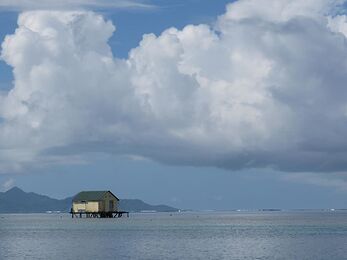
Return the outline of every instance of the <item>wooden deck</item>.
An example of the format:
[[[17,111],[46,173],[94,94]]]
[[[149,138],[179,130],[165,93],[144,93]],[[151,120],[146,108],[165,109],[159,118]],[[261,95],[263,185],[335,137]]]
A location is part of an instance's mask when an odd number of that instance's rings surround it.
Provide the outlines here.
[[[73,219],[74,218],[84,218],[82,217],[89,218],[120,218],[124,215],[127,215],[125,216],[129,217],[129,212],[125,211],[121,211],[105,212],[73,212],[71,209],[70,213]]]

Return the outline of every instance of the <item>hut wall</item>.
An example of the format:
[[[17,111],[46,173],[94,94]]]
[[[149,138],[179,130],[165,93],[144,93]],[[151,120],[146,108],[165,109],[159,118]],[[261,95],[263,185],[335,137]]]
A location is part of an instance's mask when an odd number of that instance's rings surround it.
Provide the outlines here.
[[[104,197],[104,202],[105,210],[106,212],[111,211],[117,211],[118,209],[118,202],[111,193],[107,193]],[[113,204],[113,208],[110,208],[110,200]]]
[[[95,202],[91,201],[92,202],[88,201],[90,202],[74,202],[73,205],[73,211],[76,212],[98,212],[99,210],[99,202]]]
[[[86,207],[86,211],[89,212],[99,212],[99,202],[89,201],[88,203],[87,201]]]
[[[86,203],[78,202],[74,202],[73,205],[73,211],[76,212],[86,211]]]
[[[103,212],[105,211],[105,203],[106,202],[102,201],[97,202],[99,203],[99,210]]]

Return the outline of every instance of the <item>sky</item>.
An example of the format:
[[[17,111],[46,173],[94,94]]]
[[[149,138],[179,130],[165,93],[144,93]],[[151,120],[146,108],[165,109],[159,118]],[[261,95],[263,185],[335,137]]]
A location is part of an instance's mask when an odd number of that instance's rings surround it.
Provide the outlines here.
[[[82,190],[111,190],[121,198],[139,198],[151,204],[168,204],[182,209],[217,210],[269,208],[347,208],[347,87],[347,20],[344,0],[249,0],[227,1],[197,0],[148,1],[72,0],[55,3],[47,0],[33,1],[0,1],[0,34],[1,50],[0,73],[0,189],[4,191],[14,186],[58,198],[71,196]]]

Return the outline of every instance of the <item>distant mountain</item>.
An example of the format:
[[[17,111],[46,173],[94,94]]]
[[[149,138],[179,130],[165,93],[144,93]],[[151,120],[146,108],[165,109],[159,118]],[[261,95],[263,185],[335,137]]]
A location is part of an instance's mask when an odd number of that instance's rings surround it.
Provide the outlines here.
[[[163,212],[176,212],[179,210],[178,209],[165,205],[150,205],[138,199],[121,199],[119,203],[119,208],[122,210],[132,212],[150,211]]]
[[[69,212],[71,207],[72,201],[72,197],[60,200],[51,198],[47,196],[41,195],[31,192],[25,192],[17,187],[15,187],[5,192],[0,192],[0,213],[40,213],[50,211],[54,211]],[[120,202],[120,209],[125,211],[136,212],[145,211],[172,212],[179,210],[165,205],[160,205],[154,206],[137,199],[121,199]]]
[[[40,195],[32,192],[28,193],[16,187],[15,187],[5,192],[0,192],[0,213],[37,213],[49,211],[57,211],[68,212],[71,207],[71,203],[72,199],[68,198],[63,200],[53,199],[47,196]]]

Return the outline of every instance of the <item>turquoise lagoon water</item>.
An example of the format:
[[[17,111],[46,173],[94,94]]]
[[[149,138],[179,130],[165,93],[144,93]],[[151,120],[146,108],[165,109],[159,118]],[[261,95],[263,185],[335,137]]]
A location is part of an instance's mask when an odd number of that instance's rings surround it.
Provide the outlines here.
[[[212,213],[163,213],[131,214],[130,218],[112,219],[72,219],[68,214],[6,214],[0,215],[0,259],[347,259],[347,212],[341,211],[333,212],[234,212]]]

